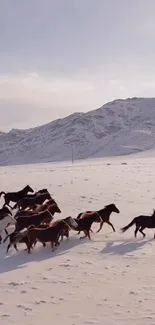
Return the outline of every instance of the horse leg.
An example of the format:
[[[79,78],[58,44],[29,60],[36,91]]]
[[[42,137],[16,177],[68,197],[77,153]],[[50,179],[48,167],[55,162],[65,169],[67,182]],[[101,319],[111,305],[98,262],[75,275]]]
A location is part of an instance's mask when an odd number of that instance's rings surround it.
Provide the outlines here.
[[[54,243],[52,241],[51,244],[52,252],[54,252],[55,248],[54,247]]]
[[[37,240],[35,240],[34,244],[33,242],[34,248],[36,246]]]
[[[90,227],[90,232],[94,233],[93,232],[93,231]],[[80,231],[76,234],[79,235],[81,231]]]
[[[12,245],[11,244],[10,242],[7,247],[6,253],[8,253],[9,250]]]
[[[68,243],[69,237],[69,232],[68,229],[64,235],[66,236],[67,240]]]
[[[83,231],[85,235],[85,236],[80,237],[80,239],[83,239],[87,237],[91,240],[90,234],[89,230],[85,230]]]
[[[12,206],[9,204],[10,202],[11,201],[5,198],[5,203],[4,201],[3,207],[5,207],[5,205],[9,206],[12,210]]]
[[[87,230],[87,235],[89,239],[90,241],[91,239],[90,234],[90,230]]]
[[[141,227],[139,230],[139,231],[143,236],[143,238],[146,236],[144,232],[142,231],[146,228],[145,227]]]
[[[96,232],[97,233],[102,229],[104,222],[104,221],[100,223],[100,227],[99,228]]]
[[[113,231],[113,232],[117,232],[116,231],[113,225],[113,224],[109,221],[106,222],[112,227]]]
[[[27,244],[27,249],[29,255],[31,252],[32,245],[28,242],[27,242],[26,246]]]
[[[80,239],[83,239],[87,237],[87,231],[84,230],[83,233],[84,231],[85,236],[81,236]]]
[[[55,241],[55,247],[59,246],[60,244],[61,243],[57,241],[56,243]]]
[[[137,225],[134,233],[135,238],[136,238],[138,230],[139,230],[139,227]]]
[[[17,252],[18,252],[17,245],[18,244],[14,244],[14,247]]]
[[[65,235],[67,239],[67,243],[69,239],[69,233]]]

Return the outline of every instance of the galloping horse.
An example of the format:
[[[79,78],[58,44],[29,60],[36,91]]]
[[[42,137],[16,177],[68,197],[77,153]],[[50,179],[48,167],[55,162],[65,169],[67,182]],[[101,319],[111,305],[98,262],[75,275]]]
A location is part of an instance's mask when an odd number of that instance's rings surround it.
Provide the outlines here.
[[[9,192],[5,193],[4,191],[0,192],[0,198],[2,194],[4,195],[4,199],[5,201],[3,207],[6,205],[7,205],[11,208],[12,208],[9,203],[10,203],[10,201],[14,202],[18,202],[21,199],[29,192],[33,193],[35,191],[28,185],[21,190],[17,192]]]
[[[46,200],[50,200],[51,199],[51,195],[47,192],[45,192],[47,193],[39,194],[36,196],[32,198],[31,196],[31,198],[27,197],[25,197],[19,200],[13,207],[13,209],[17,209],[15,208],[22,209],[26,209],[26,208],[34,206],[36,204],[43,204]]]
[[[93,222],[99,222],[97,223],[101,222],[100,223],[100,227],[97,232],[98,233],[102,228],[104,223],[105,223],[109,224],[112,228],[115,233],[115,229],[113,225],[110,221],[110,216],[112,212],[119,213],[120,213],[119,209],[117,208],[115,204],[111,203],[113,204],[106,205],[103,209],[96,211],[87,211],[83,213],[80,213],[77,217],[77,219],[83,218],[85,216],[90,214],[91,213],[96,213],[101,217],[102,221],[100,222],[101,221],[99,219],[95,219],[97,220]],[[79,230],[79,232],[78,235],[80,232]]]
[[[154,210],[152,215],[151,216],[141,215],[136,217],[126,226],[122,228],[121,229],[122,232],[124,232],[126,231],[135,224],[136,228],[134,234],[136,238],[137,235],[138,230],[143,236],[144,237],[146,236],[144,232],[142,231],[146,228],[153,229],[155,228],[155,210]],[[155,234],[154,237],[155,239]]]

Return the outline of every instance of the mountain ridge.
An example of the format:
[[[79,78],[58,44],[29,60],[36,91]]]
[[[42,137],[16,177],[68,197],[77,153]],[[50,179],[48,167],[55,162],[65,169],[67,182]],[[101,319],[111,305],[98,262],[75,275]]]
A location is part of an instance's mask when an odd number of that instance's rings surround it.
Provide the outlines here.
[[[136,152],[149,150],[155,148],[155,98],[135,98],[118,99],[108,103],[97,109],[89,111],[85,113],[81,112],[76,112],[64,118],[60,118],[56,120],[43,125],[24,130],[20,129],[13,129],[8,132],[0,132],[0,165],[7,165],[59,161],[70,160],[72,153],[71,145],[74,150],[74,159],[96,158],[108,156],[113,156],[131,154]]]

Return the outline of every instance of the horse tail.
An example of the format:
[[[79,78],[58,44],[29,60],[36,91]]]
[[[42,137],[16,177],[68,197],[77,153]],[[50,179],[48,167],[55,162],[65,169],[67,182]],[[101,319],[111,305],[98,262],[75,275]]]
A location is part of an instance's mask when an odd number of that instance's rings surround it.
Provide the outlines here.
[[[0,198],[1,196],[1,195],[5,195],[6,194],[3,190],[1,193],[0,191]]]
[[[121,229],[122,232],[124,233],[126,231],[136,223],[136,219],[138,218],[134,218],[128,225],[122,228]]]
[[[3,241],[4,244],[8,238],[9,236],[10,238],[10,234],[8,234]]]

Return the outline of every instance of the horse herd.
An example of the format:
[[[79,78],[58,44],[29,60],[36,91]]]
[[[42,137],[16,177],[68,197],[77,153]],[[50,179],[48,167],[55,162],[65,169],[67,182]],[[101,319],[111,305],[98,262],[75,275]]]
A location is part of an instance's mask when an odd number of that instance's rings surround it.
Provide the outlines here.
[[[68,240],[70,230],[75,230],[79,235],[81,231],[85,234],[80,239],[87,237],[91,240],[90,232],[93,232],[91,228],[93,223],[101,223],[97,233],[102,229],[104,223],[109,224],[115,233],[115,229],[113,225],[110,221],[110,216],[112,212],[121,213],[114,203],[105,206],[103,209],[95,211],[89,211],[81,212],[76,218],[70,217],[54,220],[55,213],[61,214],[61,210],[55,200],[51,196],[47,189],[42,189],[36,192],[28,185],[20,191],[16,192],[11,192],[5,193],[3,190],[0,195],[4,195],[4,202],[3,206],[0,210],[0,245],[2,242],[2,237],[1,235],[4,230],[7,235],[3,241],[4,244],[9,238],[9,243],[7,247],[7,253],[12,245],[18,252],[17,243],[26,243],[26,251],[30,252],[35,246],[37,242],[41,242],[44,247],[50,241],[53,252],[60,244],[60,239],[62,242],[64,235]],[[121,229],[123,233],[135,224],[136,228],[134,233],[136,238],[138,230],[145,238],[145,233],[142,231],[146,228],[155,228],[155,210],[151,216],[141,215],[133,219],[128,225]],[[10,225],[15,225],[15,230],[9,235],[7,229]],[[10,201],[15,203],[13,207],[10,205]],[[14,217],[12,211],[16,209]]]

